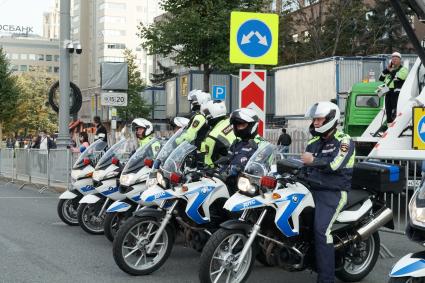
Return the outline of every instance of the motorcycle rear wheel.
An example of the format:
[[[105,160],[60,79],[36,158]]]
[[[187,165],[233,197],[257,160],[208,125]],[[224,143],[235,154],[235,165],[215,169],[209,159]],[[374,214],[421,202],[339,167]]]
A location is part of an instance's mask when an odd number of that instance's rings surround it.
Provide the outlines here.
[[[379,256],[380,244],[380,239],[379,234],[377,231],[364,241],[353,244],[346,249],[354,248],[355,252],[362,252],[361,258],[348,256],[349,255],[345,256],[345,261],[344,265],[341,269],[336,271],[336,277],[342,281],[347,282],[356,282],[360,281],[370,273],[374,267]],[[358,249],[362,249],[361,251]]]

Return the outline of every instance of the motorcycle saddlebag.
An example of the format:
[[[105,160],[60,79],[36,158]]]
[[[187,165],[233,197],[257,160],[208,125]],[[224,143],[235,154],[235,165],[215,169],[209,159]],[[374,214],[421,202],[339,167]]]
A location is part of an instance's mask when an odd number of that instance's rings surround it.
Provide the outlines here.
[[[353,172],[352,181],[352,188],[355,189],[367,188],[369,190],[374,191],[380,193],[393,193],[397,194],[402,192],[406,185],[406,181],[405,170],[403,166],[388,163],[380,162],[368,162],[360,162],[355,164]]]

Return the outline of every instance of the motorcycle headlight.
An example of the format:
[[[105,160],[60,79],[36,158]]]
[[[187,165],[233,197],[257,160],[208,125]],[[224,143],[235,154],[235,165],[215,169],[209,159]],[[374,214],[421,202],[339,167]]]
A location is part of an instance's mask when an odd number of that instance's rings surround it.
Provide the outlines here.
[[[248,178],[244,177],[240,177],[238,180],[238,189],[243,192],[246,193],[250,194],[252,195],[256,193],[257,189],[253,184],[252,185],[250,181]]]
[[[98,171],[94,171],[92,177],[94,180],[99,181],[100,181],[101,175],[102,177],[103,172]]]
[[[425,226],[425,207],[418,207],[417,202],[418,194],[420,194],[420,190],[413,195],[411,200],[409,204],[409,211],[410,217],[413,223],[413,224],[423,226]]]
[[[131,186],[134,178],[133,179],[133,175],[126,174],[128,175],[121,175],[120,180],[120,184],[124,185],[125,186]]]
[[[166,181],[164,177],[161,172],[157,172],[156,176],[156,180],[158,184],[165,188],[166,186]]]
[[[157,183],[158,185],[157,178],[155,177],[150,177],[149,179],[148,177],[146,184],[148,189],[149,188],[150,188],[156,185]]]
[[[104,179],[108,179],[116,177],[120,174],[118,173],[120,172],[114,171],[107,173],[104,178]]]

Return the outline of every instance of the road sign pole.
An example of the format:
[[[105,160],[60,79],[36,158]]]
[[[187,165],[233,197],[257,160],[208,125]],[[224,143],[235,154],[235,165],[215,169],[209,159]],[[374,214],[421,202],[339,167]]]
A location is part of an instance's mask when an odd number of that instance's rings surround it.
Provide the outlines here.
[[[66,45],[70,38],[70,0],[60,0],[60,40],[59,44],[60,54],[60,91],[59,114],[59,132],[57,140],[57,144],[58,148],[66,148],[70,144],[69,131],[68,126],[70,113],[69,109],[70,93],[70,55],[66,47]]]

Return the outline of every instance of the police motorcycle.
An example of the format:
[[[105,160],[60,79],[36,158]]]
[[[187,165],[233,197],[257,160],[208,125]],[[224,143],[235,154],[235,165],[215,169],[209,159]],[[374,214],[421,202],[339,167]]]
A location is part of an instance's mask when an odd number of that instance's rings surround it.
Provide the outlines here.
[[[272,157],[274,148],[270,143],[260,149],[251,157],[238,181],[238,192],[226,201],[224,209],[233,212],[243,212],[239,220],[229,220],[221,224],[221,228],[211,236],[201,255],[199,275],[200,282],[245,282],[249,276],[255,259],[268,266],[277,266],[289,271],[315,270],[314,242],[313,235],[314,200],[308,188],[313,181],[302,176],[303,162],[285,159],[278,161],[276,174],[272,172]],[[331,230],[334,241],[336,258],[336,276],[341,280],[347,282],[356,282],[365,277],[373,268],[379,255],[380,239],[377,230],[384,225],[394,229],[392,211],[384,206],[377,196],[379,192],[368,188],[351,190],[348,194],[348,201]],[[370,182],[370,177],[366,174],[374,174],[373,170],[365,166],[364,171],[361,167],[357,176],[365,177],[362,182]]]
[[[180,232],[184,235],[186,243],[197,251],[201,251],[204,245],[210,236],[217,228],[219,223],[228,218],[222,207],[229,194],[228,190],[224,182],[215,171],[207,174],[206,169],[197,169],[196,147],[185,141],[174,150],[156,172],[156,184],[148,186],[147,190],[142,193],[141,198],[145,203],[160,202],[157,208],[145,207],[135,212],[134,216],[127,220],[117,233],[113,245],[113,257],[120,269],[132,275],[147,275],[160,268],[170,255],[177,233]],[[175,143],[169,141],[161,151],[161,155],[166,154],[174,147]]]
[[[106,210],[111,201],[121,200],[125,198],[125,196],[119,192],[119,186],[118,182],[122,168],[129,158],[131,154],[137,146],[133,139],[122,139],[110,148],[102,157],[97,164],[93,173],[93,183],[96,193],[84,197],[80,200],[80,204],[77,211],[77,216],[78,222],[84,231],[91,234],[104,234],[104,222],[106,214]]]
[[[96,163],[103,153],[107,146],[107,143],[99,139],[93,143],[86,149],[79,156],[72,168],[71,175],[71,183],[72,189],[66,191],[59,196],[59,202],[57,208],[58,215],[63,222],[71,226],[75,226],[78,225],[77,212],[80,200],[86,195],[95,193],[92,177]]]
[[[115,235],[122,223],[130,217],[133,213],[135,211],[145,204],[141,200],[140,195],[146,188],[146,182],[152,169],[154,160],[156,156],[156,152],[160,151],[161,144],[164,141],[154,138],[149,143],[142,147],[138,148],[136,152],[131,157],[124,167],[121,173],[120,180],[119,192],[127,197],[122,200],[117,200],[108,207],[104,225],[105,236],[112,242],[114,239]],[[154,148],[156,146],[159,148]]]
[[[425,162],[423,162],[422,169],[422,178],[421,185],[414,193],[409,203],[409,215],[410,219],[406,229],[406,234],[409,239],[422,245],[425,246]],[[421,251],[414,253],[410,253],[401,258],[393,267],[389,275],[390,276],[389,283],[413,282],[425,282],[425,251]]]

